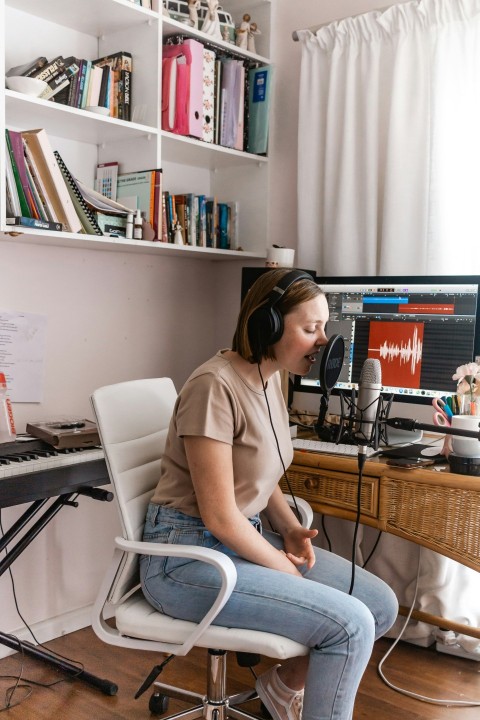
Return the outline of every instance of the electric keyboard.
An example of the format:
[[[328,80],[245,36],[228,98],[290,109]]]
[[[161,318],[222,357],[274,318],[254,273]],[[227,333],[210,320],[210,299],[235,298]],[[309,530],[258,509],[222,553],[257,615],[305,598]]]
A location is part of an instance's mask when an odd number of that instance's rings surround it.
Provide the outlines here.
[[[0,445],[0,508],[73,492],[84,486],[94,487],[109,484],[103,450],[99,447],[70,450],[57,450],[43,441],[36,439],[28,439]]]
[[[356,457],[358,454],[358,445],[350,445],[343,443],[336,443],[318,440],[303,439],[295,438],[292,441],[294,450],[302,450],[310,452],[316,452],[351,457]],[[367,446],[366,451],[367,457],[371,457],[379,452],[379,451]]]

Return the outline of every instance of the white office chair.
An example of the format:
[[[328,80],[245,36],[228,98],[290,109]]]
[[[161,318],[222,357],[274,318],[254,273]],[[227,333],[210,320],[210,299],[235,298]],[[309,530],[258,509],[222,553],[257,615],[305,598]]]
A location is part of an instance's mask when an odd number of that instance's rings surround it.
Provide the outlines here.
[[[123,536],[115,538],[114,557],[95,602],[92,626],[98,637],[108,644],[178,656],[185,656],[193,646],[208,648],[207,695],[194,693],[157,682],[149,705],[153,713],[166,713],[169,697],[192,703],[196,706],[176,715],[191,720],[203,717],[212,720],[224,720],[227,716],[245,720],[256,716],[237,708],[238,704],[257,697],[254,689],[231,697],[226,696],[226,651],[260,654],[280,660],[309,653],[308,648],[283,636],[264,632],[216,626],[213,621],[230,596],[236,581],[236,569],[231,559],[219,552],[206,548],[142,542],[142,535],[146,508],[158,481],[168,426],[176,398],[173,382],[167,378],[130,381],[100,388],[94,392],[91,399],[123,529]],[[138,562],[140,554],[196,558],[214,565],[222,577],[222,586],[216,601],[200,623],[189,622],[166,616],[152,607],[144,597],[139,583]],[[296,499],[303,524],[308,527],[314,517],[310,507],[304,500]],[[168,660],[154,668],[137,693],[136,698],[152,684]],[[107,607],[110,615],[114,613],[115,627],[105,621]]]

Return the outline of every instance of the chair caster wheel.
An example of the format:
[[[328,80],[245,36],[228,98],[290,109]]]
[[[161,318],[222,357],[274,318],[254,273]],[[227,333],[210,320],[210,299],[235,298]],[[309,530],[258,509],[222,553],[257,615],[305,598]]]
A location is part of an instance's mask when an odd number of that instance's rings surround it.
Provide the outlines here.
[[[166,695],[159,693],[153,693],[150,698],[149,703],[149,709],[152,714],[161,715],[168,711],[169,699]]]

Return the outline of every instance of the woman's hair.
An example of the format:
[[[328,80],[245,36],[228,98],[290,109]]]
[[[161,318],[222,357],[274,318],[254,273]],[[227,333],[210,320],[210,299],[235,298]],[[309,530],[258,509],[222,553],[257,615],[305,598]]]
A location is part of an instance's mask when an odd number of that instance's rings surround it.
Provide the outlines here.
[[[232,350],[238,352],[240,356],[252,363],[256,362],[249,337],[249,321],[253,313],[262,306],[267,304],[268,299],[276,285],[293,270],[287,269],[275,269],[264,273],[257,279],[248,291],[242,303],[232,344]],[[293,282],[275,304],[275,309],[284,317],[297,306],[314,298],[323,293],[319,286],[312,280],[302,278]],[[272,345],[266,347],[262,357],[268,359],[276,359]]]

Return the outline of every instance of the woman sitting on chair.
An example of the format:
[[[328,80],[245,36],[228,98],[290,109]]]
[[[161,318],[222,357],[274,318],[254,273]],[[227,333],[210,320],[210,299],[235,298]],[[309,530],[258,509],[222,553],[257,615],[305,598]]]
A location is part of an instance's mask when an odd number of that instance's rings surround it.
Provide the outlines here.
[[[358,567],[353,592],[349,594],[351,567],[348,561],[311,545],[318,531],[303,528],[286,502],[278,483],[293,457],[288,418],[281,387],[279,370],[306,376],[322,346],[326,344],[325,325],[328,319],[327,299],[310,276],[302,271],[278,269],[265,273],[253,284],[242,305],[231,349],[222,350],[196,370],[186,382],[177,399],[162,462],[161,477],[147,513],[144,540],[196,544],[224,552],[232,558],[238,574],[234,591],[214,624],[282,634],[311,648],[309,655],[290,659],[257,678],[256,690],[274,720],[299,720],[303,713],[303,720],[351,719],[355,696],[375,641],[395,622],[398,606],[394,594],[384,582]],[[215,599],[220,582],[216,571],[205,563],[185,559],[144,557],[141,562],[142,586],[148,602],[165,614],[195,622],[200,621]],[[263,511],[275,533],[262,528],[259,513]]]

